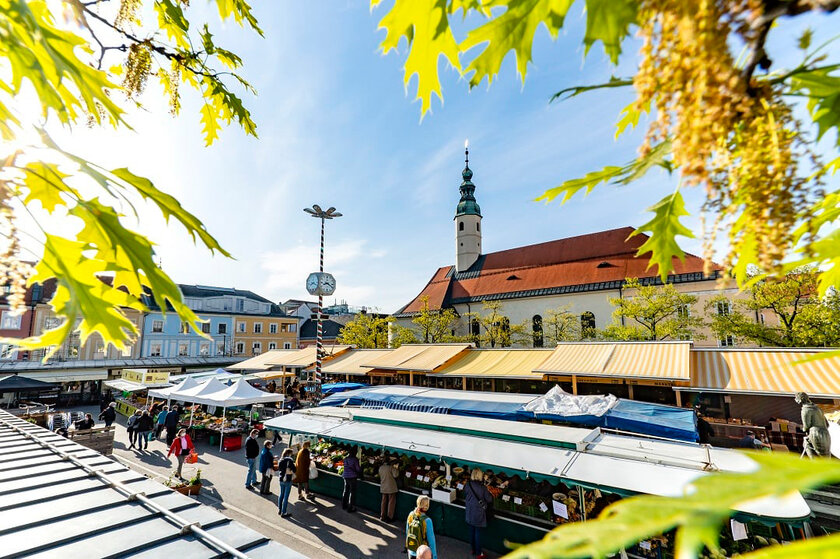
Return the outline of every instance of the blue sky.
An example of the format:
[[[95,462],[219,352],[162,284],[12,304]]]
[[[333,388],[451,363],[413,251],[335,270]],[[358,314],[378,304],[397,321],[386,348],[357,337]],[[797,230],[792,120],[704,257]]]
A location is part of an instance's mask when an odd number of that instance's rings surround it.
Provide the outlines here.
[[[231,126],[211,148],[202,147],[196,97],[186,90],[181,118],[169,118],[154,84],[143,99],[149,109],[131,114],[134,133],[93,130],[74,130],[72,141],[77,150],[113,166],[127,166],[178,197],[186,207],[198,215],[237,260],[215,257],[194,245],[178,225],[167,226],[150,211],[137,226],[157,243],[164,269],[178,282],[248,288],[276,301],[306,296],[304,281],[308,272],[317,268],[318,223],[301,210],[314,203],[336,207],[346,216],[327,225],[326,269],[336,274],[338,285],[334,298],[391,312],[408,302],[425,284],[437,267],[454,263],[454,214],[463,163],[463,140],[469,137],[476,195],[483,212],[483,248],[488,252],[626,225],[636,226],[648,220],[644,210],[673,189],[675,182],[659,171],[626,188],[605,187],[563,206],[532,201],[547,188],[609,164],[621,164],[631,159],[642,136],[638,131],[613,141],[614,126],[619,110],[633,99],[631,89],[600,92],[549,105],[548,98],[560,88],[631,74],[637,44],[628,42],[621,68],[611,67],[597,44],[585,60],[581,43],[585,16],[580,2],[573,6],[558,40],[553,43],[544,29],[538,30],[531,67],[524,88],[515,73],[512,54],[489,90],[485,83],[471,91],[453,69],[442,70],[445,103],[434,100],[432,113],[420,120],[419,103],[413,102],[415,82],[403,87],[402,66],[405,52],[383,56],[377,48],[385,33],[376,28],[388,5],[371,12],[366,2],[326,3],[268,1],[254,3],[265,39],[231,25],[211,24],[217,43],[240,54],[245,61],[244,75],[258,89],[259,97],[244,97],[258,125],[259,141]],[[793,56],[794,39],[807,22],[796,20],[772,37],[780,47],[779,60]],[[692,191],[686,198],[698,208],[701,193]],[[699,250],[698,243],[686,239],[685,248]]]

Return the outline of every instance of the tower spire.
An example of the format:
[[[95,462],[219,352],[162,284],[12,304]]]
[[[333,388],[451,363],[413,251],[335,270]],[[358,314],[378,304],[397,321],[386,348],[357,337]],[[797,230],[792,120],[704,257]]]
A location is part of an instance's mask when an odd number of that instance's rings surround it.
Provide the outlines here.
[[[460,199],[456,209],[455,221],[456,231],[456,272],[462,272],[470,268],[478,259],[481,253],[481,228],[480,223],[482,218],[479,206],[474,195],[475,187],[472,181],[473,172],[469,167],[469,141],[465,140],[465,167],[462,173],[462,182],[459,188],[460,192]]]
[[[465,162],[466,168],[468,168],[469,160],[469,141],[467,138],[465,141]]]

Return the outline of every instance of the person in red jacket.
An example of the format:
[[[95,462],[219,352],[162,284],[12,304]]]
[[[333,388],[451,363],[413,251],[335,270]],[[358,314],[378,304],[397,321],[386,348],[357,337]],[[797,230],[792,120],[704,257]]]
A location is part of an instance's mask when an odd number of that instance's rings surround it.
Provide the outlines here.
[[[194,448],[192,440],[183,428],[178,431],[178,433],[169,449],[167,456],[168,457],[174,454],[178,461],[178,466],[175,474],[180,478],[182,478],[182,470],[183,464],[186,458]]]

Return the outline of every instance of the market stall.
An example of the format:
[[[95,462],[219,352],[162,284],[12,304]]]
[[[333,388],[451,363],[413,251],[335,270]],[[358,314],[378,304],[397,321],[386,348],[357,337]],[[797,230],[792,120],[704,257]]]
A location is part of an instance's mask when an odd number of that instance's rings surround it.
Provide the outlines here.
[[[125,369],[122,373],[122,378],[104,381],[104,385],[120,393],[115,398],[117,412],[125,416],[130,416],[140,409],[144,408],[148,403],[148,391],[152,389],[170,387],[169,373],[153,372]]]
[[[503,553],[505,540],[524,543],[538,539],[557,524],[591,518],[620,497],[640,493],[673,496],[682,495],[690,482],[714,469],[726,471],[749,471],[755,464],[744,454],[685,443],[651,440],[603,433],[599,430],[512,422],[501,420],[390,410],[323,408],[294,413],[268,421],[265,426],[314,440],[313,457],[323,474],[311,482],[314,490],[339,497],[343,460],[352,447],[358,446],[365,474],[356,505],[377,510],[379,495],[375,472],[385,452],[400,456],[402,485],[398,502],[399,514],[408,514],[418,493],[430,493],[434,503],[431,512],[437,530],[443,534],[464,539],[468,533],[464,524],[463,487],[471,468],[479,467],[486,473],[485,480],[494,496],[497,514],[486,531],[487,547]],[[794,495],[779,499],[766,499],[745,505],[739,512],[740,521],[749,521],[750,533],[759,535],[767,524],[799,522],[811,513],[801,496]],[[630,550],[635,556],[654,557],[647,553],[660,547],[667,553],[671,546],[666,537]]]

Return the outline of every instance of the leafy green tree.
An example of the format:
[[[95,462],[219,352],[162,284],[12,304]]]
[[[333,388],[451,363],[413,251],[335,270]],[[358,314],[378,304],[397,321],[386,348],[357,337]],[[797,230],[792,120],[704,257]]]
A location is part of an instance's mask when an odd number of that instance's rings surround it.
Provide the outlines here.
[[[392,345],[400,345],[408,343],[441,343],[461,341],[461,338],[454,334],[459,324],[459,318],[454,309],[430,309],[428,296],[422,296],[421,301],[421,307],[419,311],[412,319],[412,327],[406,327],[395,325],[392,329]]]
[[[680,220],[691,212],[701,212],[707,266],[711,269],[714,240],[719,235],[727,235],[729,248],[723,265],[744,285],[748,265],[757,264],[776,275],[783,272],[788,258],[821,265],[820,292],[824,295],[831,286],[840,287],[840,248],[836,224],[840,216],[840,191],[825,188],[832,172],[840,171],[840,64],[826,43],[813,46],[810,28],[795,40],[785,20],[804,14],[824,14],[815,23],[829,32],[837,27],[838,0],[737,1],[705,2],[669,0],[582,0],[586,18],[570,18],[572,22],[584,21],[583,44],[585,55],[597,42],[617,68],[627,39],[638,35],[642,43],[633,75],[614,77],[605,83],[570,87],[566,84],[551,100],[565,99],[603,88],[632,88],[637,98],[626,107],[617,106],[617,136],[636,127],[645,117],[647,132],[634,160],[622,165],[610,165],[545,191],[540,200],[566,200],[604,184],[627,185],[657,167],[678,175],[675,185],[651,210],[652,218],[635,232],[651,233],[637,254],[648,254],[664,282],[673,268],[674,258],[685,258],[676,237],[695,237]],[[471,88],[497,77],[508,54],[514,54],[516,71],[524,82],[531,59],[533,41],[542,28],[555,40],[566,22],[574,0],[395,0],[379,23],[388,32],[380,45],[385,53],[396,50],[403,37],[409,45],[403,73],[406,87],[415,74],[422,116],[430,109],[432,96],[442,97],[438,60],[443,57]],[[801,52],[798,65],[778,69],[768,55],[770,42],[776,50],[797,46]],[[681,190],[700,187],[707,195],[700,208],[687,208]],[[811,118],[807,125],[793,116],[799,104]],[[830,162],[825,163],[816,144],[821,141]]]
[[[718,338],[733,336],[737,339],[761,345],[787,347],[830,346],[840,345],[840,305],[836,292],[832,292],[822,298],[818,295],[818,273],[814,268],[806,267],[793,270],[781,278],[769,278],[757,275],[747,290],[748,297],[731,302],[724,296],[713,298],[706,305],[706,311],[711,320],[710,325]]]
[[[146,1],[121,0],[117,9],[103,0],[88,1],[0,0],[0,68],[0,137],[6,142],[0,146],[0,227],[3,233],[0,283],[10,286],[12,307],[20,308],[26,284],[57,279],[57,288],[51,304],[61,324],[37,337],[12,342],[26,348],[47,347],[58,348],[74,331],[80,334],[82,344],[94,332],[121,350],[137,335],[137,328],[121,309],[147,310],[141,296],[150,292],[164,310],[168,303],[179,317],[201,334],[197,316],[184,304],[176,284],[155,264],[153,244],[126,225],[127,217],[137,217],[135,205],[139,200],[151,201],[166,219],[180,223],[193,240],[222,255],[229,256],[196,216],[185,210],[176,199],[155,187],[151,181],[124,168],[111,169],[88,160],[57,144],[49,135],[48,127],[104,126],[123,134],[131,131],[126,115],[127,107],[140,106],[151,77],[157,79],[174,115],[180,113],[182,84],[194,89],[202,99],[200,117],[207,146],[217,139],[221,125],[236,122],[247,134],[256,135],[256,126],[234,89],[253,93],[251,86],[236,72],[243,62],[237,55],[217,45],[206,23],[192,21],[187,0],[159,0],[148,2],[156,15],[151,22],[139,19]],[[23,208],[42,231],[43,250],[33,271],[23,262],[17,208]],[[230,19],[262,35],[246,0],[213,0],[222,21]],[[54,231],[79,228],[63,221],[82,222],[81,230],[68,238]],[[35,116],[27,111],[34,96],[42,111]],[[39,205],[47,218],[32,211]],[[110,274],[114,281],[101,281]]]
[[[479,325],[479,336],[472,335],[468,338],[479,346],[500,347],[509,347],[514,344],[521,345],[532,345],[533,339],[526,324],[511,324],[510,319],[502,311],[502,304],[498,301],[482,301],[482,312],[468,314],[470,321],[477,321]]]
[[[353,345],[359,348],[388,348],[388,328],[393,319],[389,317],[382,317],[376,314],[367,312],[357,314],[354,319],[344,325],[338,338],[339,343]]]
[[[633,278],[625,280],[625,289],[633,292],[623,297],[609,299],[614,308],[612,324],[606,328],[602,334],[603,338],[627,341],[696,339],[703,336],[698,331],[704,324],[702,318],[692,315],[691,308],[697,301],[697,297],[679,292],[672,284],[656,285],[644,285],[637,279]]]
[[[566,305],[557,308],[548,310],[542,322],[544,340],[544,344],[547,348],[553,346],[560,342],[569,341],[580,341],[583,337],[580,315],[572,312],[570,306]]]

